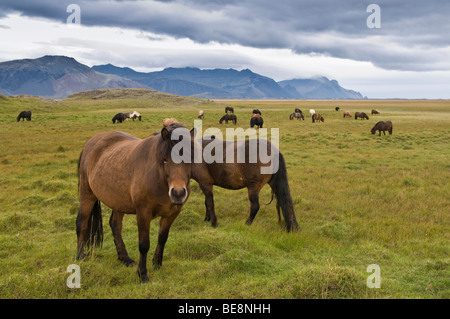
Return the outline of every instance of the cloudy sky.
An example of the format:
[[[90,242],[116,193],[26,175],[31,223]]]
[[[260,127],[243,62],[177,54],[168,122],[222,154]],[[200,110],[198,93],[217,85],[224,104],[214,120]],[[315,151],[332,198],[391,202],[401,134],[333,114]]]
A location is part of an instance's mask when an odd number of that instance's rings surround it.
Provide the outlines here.
[[[248,69],[276,80],[322,76],[338,80],[342,87],[359,91],[370,98],[450,98],[450,0],[341,0],[161,0],[157,1],[93,0],[0,0],[0,61],[39,57],[45,55],[66,55],[90,66],[109,63],[119,66],[127,66],[139,71],[154,71],[169,67],[183,67]],[[76,22],[67,10],[70,4],[77,4],[80,9],[80,25],[67,22]],[[380,10],[379,20],[367,7],[375,3]],[[369,28],[373,22],[380,22],[380,28]]]

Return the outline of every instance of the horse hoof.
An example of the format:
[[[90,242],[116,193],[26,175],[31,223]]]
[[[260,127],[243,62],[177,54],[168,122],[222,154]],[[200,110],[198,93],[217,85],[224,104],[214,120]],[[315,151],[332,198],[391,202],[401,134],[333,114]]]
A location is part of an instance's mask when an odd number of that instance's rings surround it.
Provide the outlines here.
[[[128,267],[132,267],[136,265],[135,261],[128,257],[126,258],[122,258],[124,259],[120,258],[120,260],[121,262]]]
[[[139,268],[137,272],[139,277],[140,277],[141,283],[144,283],[149,282],[149,278],[147,274],[143,274],[143,275],[140,273]]]

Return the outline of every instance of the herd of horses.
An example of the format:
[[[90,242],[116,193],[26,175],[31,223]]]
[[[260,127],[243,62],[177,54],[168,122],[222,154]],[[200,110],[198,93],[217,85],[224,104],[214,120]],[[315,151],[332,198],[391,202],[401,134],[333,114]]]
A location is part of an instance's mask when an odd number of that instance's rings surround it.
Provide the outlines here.
[[[382,131],[385,136],[387,130],[391,136],[393,130],[393,126],[391,121],[380,121],[375,124],[375,126],[371,129],[371,133],[374,134],[378,131],[380,137]],[[290,114],[289,119],[291,120],[296,119],[301,120],[299,119],[305,120],[303,113],[299,108],[295,108],[294,112]],[[324,119],[322,115],[316,113],[314,109],[310,109],[310,114],[313,123],[320,122],[324,122]],[[356,119],[360,118],[362,120],[366,119],[369,120],[369,116],[364,112],[355,112],[354,118]],[[352,118],[351,112],[347,111],[343,111],[343,118],[349,117]],[[372,109],[371,111],[371,115],[380,114],[380,110]],[[335,107],[335,111],[339,111],[341,107]]]
[[[260,208],[259,193],[267,183],[273,192],[269,205],[275,197],[278,221],[287,232],[299,230],[289,186],[285,159],[281,152],[268,141],[257,139],[258,143],[265,143],[271,157],[278,160],[278,169],[269,174],[262,174],[261,169],[270,165],[266,158],[262,159],[258,153],[256,161],[250,160],[250,141],[225,141],[217,139],[213,136],[199,140],[195,138],[195,129],[189,130],[173,118],[164,120],[162,129],[143,139],[121,132],[105,132],[97,134],[85,143],[78,160],[78,179],[79,209],[76,221],[77,247],[77,259],[82,259],[91,254],[93,246],[101,246],[103,241],[103,228],[101,203],[111,208],[110,225],[119,260],[129,267],[137,264],[129,256],[122,238],[122,222],[125,214],[135,214],[137,219],[139,257],[138,272],[141,282],[149,281],[147,266],[147,256],[150,246],[150,224],[153,219],[160,218],[156,249],[152,260],[154,268],[158,269],[162,265],[164,248],[172,225],[189,197],[191,191],[190,180],[195,179],[204,195],[205,218],[214,228],[218,224],[215,212],[213,190],[214,186],[232,190],[247,188],[250,210],[246,224],[251,225]],[[223,161],[206,162],[194,160],[195,148],[203,150],[211,143],[222,149]],[[189,139],[191,161],[181,162],[172,160],[172,151],[183,139]],[[112,120],[113,124],[130,119],[142,119],[140,114],[136,111],[116,114]],[[392,134],[392,121],[378,121],[371,131],[372,135],[377,131]],[[260,110],[254,109],[251,115],[250,126],[262,127],[264,122]],[[237,118],[232,107],[226,107],[224,116],[220,119],[219,123],[231,121],[236,124]],[[239,154],[245,154],[245,161],[228,161],[227,154],[230,148],[234,150],[235,157]],[[298,107],[289,115],[290,120],[305,120],[303,112]],[[16,119],[31,121],[31,111],[22,111]],[[324,118],[311,109],[310,114],[313,122],[324,122]],[[177,128],[185,131],[181,139],[172,139],[172,134]],[[365,112],[355,112],[355,118],[369,119]],[[203,119],[205,114],[201,109],[197,117]],[[351,115],[348,111],[344,111],[344,118]],[[379,114],[380,111],[372,110],[372,114]],[[124,170],[123,167],[130,167],[130,170]]]

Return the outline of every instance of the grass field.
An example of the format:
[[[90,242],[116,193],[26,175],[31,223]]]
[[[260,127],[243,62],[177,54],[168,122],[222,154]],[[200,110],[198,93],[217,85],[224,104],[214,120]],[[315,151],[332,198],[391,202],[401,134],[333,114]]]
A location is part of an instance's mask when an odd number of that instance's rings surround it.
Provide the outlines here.
[[[207,101],[131,90],[127,91],[106,91],[84,94],[58,102],[30,97],[0,97],[0,135],[2,143],[0,155],[0,298],[343,298],[450,298],[450,101],[370,101]],[[163,117],[175,117],[191,129],[199,109],[205,109],[204,127],[234,127],[217,124],[226,104],[235,107],[239,127],[248,128],[252,108],[260,108],[267,128],[280,128],[280,149],[286,160],[290,186],[300,231],[286,234],[277,222],[275,204],[263,205],[270,200],[270,187],[265,185],[260,195],[261,208],[252,226],[244,225],[250,207],[246,190],[233,191],[215,188],[216,212],[219,224],[215,229],[204,221],[204,198],[197,184],[191,181],[192,193],[172,228],[166,247],[162,268],[149,273],[150,283],[140,284],[135,267],[125,267],[118,260],[109,225],[110,209],[103,205],[104,243],[89,259],[77,262],[75,223],[78,207],[76,166],[79,154],[86,140],[99,132],[119,130],[144,138],[161,129]],[[123,235],[130,257],[137,260],[139,256],[135,215],[126,215],[124,221]],[[308,115],[305,121],[289,120],[289,114],[298,106],[306,113],[312,107],[325,118],[325,123],[312,123]],[[66,285],[69,264],[78,264],[81,270],[81,289],[69,289]],[[111,120],[116,112],[139,111],[144,120],[113,125]],[[370,129],[379,120],[392,120],[394,135],[370,135]],[[367,288],[367,278],[372,274],[366,271],[371,263],[380,266],[381,288]],[[343,119],[342,110],[367,112],[370,120]],[[152,222],[149,267],[156,244],[158,222]],[[16,116],[25,109],[33,110],[33,121],[16,123]],[[368,113],[374,107],[382,113],[372,116]]]

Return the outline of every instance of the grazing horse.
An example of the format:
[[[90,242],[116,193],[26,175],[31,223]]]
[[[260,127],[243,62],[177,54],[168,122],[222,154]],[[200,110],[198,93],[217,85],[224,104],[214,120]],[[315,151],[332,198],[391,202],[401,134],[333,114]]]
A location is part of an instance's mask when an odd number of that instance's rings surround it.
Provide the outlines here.
[[[322,122],[324,122],[324,118],[319,114],[313,114],[312,117],[312,121],[313,123],[321,121]]]
[[[297,113],[303,114],[302,113],[302,112],[299,108],[295,108],[294,112]]]
[[[255,125],[259,127],[260,128],[262,128],[264,122],[262,117],[258,114],[252,114],[252,116],[250,122],[250,126],[252,129]]]
[[[112,119],[112,123],[115,124],[117,120],[120,124],[121,123],[126,120],[125,115],[124,113],[117,113]]]
[[[335,111],[339,111],[340,107],[335,107]]]
[[[198,182],[200,188],[205,196],[205,204],[206,210],[205,221],[210,221],[213,227],[217,227],[217,219],[214,208],[213,185],[228,189],[235,190],[247,188],[250,202],[250,213],[246,222],[247,226],[252,223],[260,207],[259,202],[259,193],[265,184],[269,184],[272,190],[272,201],[275,194],[276,206],[279,222],[281,222],[280,207],[285,221],[285,228],[287,232],[299,229],[289,188],[286,166],[284,158],[277,148],[268,141],[262,139],[238,141],[225,141],[213,138],[202,140],[202,147],[205,154],[207,149],[211,150],[212,145],[216,155],[222,153],[217,161],[197,163],[192,163],[192,178]],[[261,148],[261,144],[266,147],[269,160],[262,158],[254,148]],[[244,152],[243,160],[237,160],[238,156]],[[275,160],[278,164],[277,169],[273,168]],[[230,162],[227,157],[233,157],[234,153],[234,160]],[[262,174],[262,169],[268,170]]]
[[[309,114],[310,112],[310,116],[313,116],[311,115],[315,114],[315,110],[314,109],[310,109]]]
[[[128,119],[132,117],[131,114],[131,112],[122,113],[124,114],[124,120],[128,121]]]
[[[379,133],[379,136],[381,136],[381,132],[383,131],[383,134],[386,135],[384,131],[388,131],[390,135],[392,135],[393,127],[392,122],[390,121],[380,121],[375,124],[375,126],[371,129],[371,133],[374,134],[378,129]]]
[[[362,112],[356,112],[355,115],[355,119],[359,118],[358,117],[362,119],[366,119],[369,120],[369,118],[366,113]]]
[[[156,249],[153,259],[153,264],[156,270],[162,265],[164,247],[172,224],[180,212],[190,193],[191,163],[175,163],[171,155],[173,147],[179,143],[179,139],[171,140],[175,129],[177,134],[182,132],[183,139],[188,137],[193,147],[195,139],[193,139],[194,129],[190,132],[183,126],[179,124],[173,124],[143,140],[121,132],[105,132],[97,135],[87,141],[80,155],[78,166],[80,208],[76,220],[77,246],[77,258],[82,260],[90,252],[93,245],[102,245],[103,233],[101,209],[101,201],[112,209],[110,223],[119,260],[128,265],[135,265],[134,261],[129,257],[121,235],[123,214],[135,214],[137,220],[140,256],[138,270],[138,274],[142,282],[148,281],[146,261],[150,245],[149,232],[151,220],[160,217],[160,224]],[[124,171],[123,167],[131,168]]]
[[[348,111],[344,111],[343,116],[343,118],[348,117],[350,117],[351,119],[352,116],[350,112]]]
[[[236,115],[232,114],[225,114],[219,121],[219,122],[221,125],[224,120],[227,125],[229,120],[233,122],[233,124],[237,124],[237,119]]]
[[[199,110],[198,115],[198,119],[204,119],[204,111],[203,110]]]
[[[374,114],[380,114],[380,112],[378,110],[374,109],[373,108],[371,112],[372,116]]]
[[[130,114],[130,118],[134,121],[137,117],[139,120],[140,121],[142,121],[142,117],[141,114],[136,111],[134,111]]]
[[[291,120],[295,119],[293,118],[300,119],[304,120],[304,118],[303,114],[298,112],[293,112],[295,113],[291,113],[289,119],[290,117],[290,121]]]
[[[226,113],[230,112],[234,114],[234,111],[233,107],[227,106],[225,108],[225,113]]]
[[[17,119],[17,123],[18,122],[22,119],[24,122],[26,118],[27,121],[31,121],[31,117],[32,113],[31,111],[23,111],[18,115]]]

